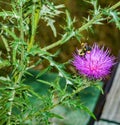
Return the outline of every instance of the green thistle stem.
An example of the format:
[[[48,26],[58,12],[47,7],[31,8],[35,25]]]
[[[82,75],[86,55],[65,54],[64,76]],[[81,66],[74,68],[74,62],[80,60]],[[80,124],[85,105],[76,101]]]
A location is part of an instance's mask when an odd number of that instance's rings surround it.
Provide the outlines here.
[[[35,36],[37,27],[40,17],[41,3],[41,1],[39,2],[40,8],[37,8],[34,4],[33,7],[32,18],[31,22],[32,21],[31,26],[32,32],[31,30],[30,42],[29,42],[27,51],[29,52],[29,51],[32,47],[34,43]]]
[[[100,19],[102,15],[102,13],[99,14],[94,17],[87,23],[79,28],[78,29],[77,31],[80,33],[81,32],[89,27],[94,24],[96,20]],[[62,40],[59,40],[56,42],[48,46],[43,48],[43,50],[48,50],[60,45],[61,45],[65,43],[65,39],[60,39]],[[109,8],[113,10],[114,9],[118,8],[120,6],[120,2],[117,3],[111,7]],[[68,37],[67,41],[68,41],[74,36],[70,34],[68,34],[70,35],[66,37]]]
[[[111,7],[109,8],[113,10],[114,9],[118,8],[120,5],[120,1]]]

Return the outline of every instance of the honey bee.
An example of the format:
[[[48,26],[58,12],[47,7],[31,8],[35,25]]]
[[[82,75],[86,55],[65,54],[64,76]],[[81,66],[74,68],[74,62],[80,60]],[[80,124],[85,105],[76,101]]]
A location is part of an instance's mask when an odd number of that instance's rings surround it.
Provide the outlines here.
[[[81,56],[85,56],[87,54],[85,53],[90,53],[91,49],[91,47],[86,43],[81,43],[81,49],[77,50],[77,53]]]

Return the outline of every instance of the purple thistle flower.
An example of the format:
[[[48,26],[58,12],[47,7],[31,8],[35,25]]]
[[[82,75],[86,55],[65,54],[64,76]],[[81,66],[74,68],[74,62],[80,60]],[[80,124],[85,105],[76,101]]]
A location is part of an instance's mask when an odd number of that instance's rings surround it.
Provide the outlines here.
[[[74,61],[73,59],[72,63],[78,71],[80,75],[81,74],[84,75],[90,78],[95,79],[105,78],[105,76],[107,76],[109,74],[112,67],[115,63],[114,62],[115,58],[114,56],[110,56],[110,53],[108,49],[107,48],[104,52],[104,47],[103,47],[100,49],[97,44],[94,44],[91,49],[90,53],[87,53],[83,56],[78,55],[80,54],[74,54]]]

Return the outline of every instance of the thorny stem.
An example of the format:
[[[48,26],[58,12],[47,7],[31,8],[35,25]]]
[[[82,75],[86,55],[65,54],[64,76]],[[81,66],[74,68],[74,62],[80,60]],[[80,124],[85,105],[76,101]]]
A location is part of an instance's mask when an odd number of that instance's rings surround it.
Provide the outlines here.
[[[63,44],[74,36],[74,32],[72,32],[64,34],[63,38],[60,40],[59,40],[56,42],[48,46],[43,48],[43,50],[47,50],[51,49],[55,47]]]
[[[100,14],[99,14],[94,17],[87,23],[79,28],[78,27],[78,31],[79,33],[86,29],[93,24],[94,24],[95,21],[101,18],[102,14],[101,12]],[[60,45],[64,44],[65,42],[66,41],[62,41],[65,39],[60,39],[62,40],[59,40],[56,42],[48,46],[43,48],[43,50],[48,50]],[[115,9],[120,6],[120,2],[117,3],[111,7],[109,8],[111,9],[113,9],[111,10]],[[69,38],[67,41],[71,39],[73,37],[70,33],[68,38]]]
[[[10,48],[5,38],[1,35],[1,37],[5,46],[6,49],[8,53],[10,52]]]
[[[94,84],[95,83],[90,83],[92,82],[85,84],[84,85],[80,87],[72,93],[66,96],[60,101],[48,109],[49,110],[53,109],[55,107],[60,104],[62,104],[63,101],[73,97],[74,95],[80,92],[86,88],[87,88]]]
[[[13,106],[14,101],[16,92],[15,88],[16,84],[20,83],[21,79],[23,75],[25,65],[24,67],[24,45],[22,48],[21,59],[20,64],[22,68],[22,71],[18,73],[16,70],[15,74],[12,76],[16,78],[15,81],[14,83],[13,81],[13,89],[11,91],[11,98],[9,99],[10,103],[10,107],[8,113],[9,116],[8,119],[7,125],[11,125],[11,118]],[[24,28],[23,24],[22,9],[22,4],[19,9],[19,11],[20,17],[21,17],[19,22],[20,24],[21,29],[20,30],[20,37],[23,43],[24,41]],[[15,75],[16,73],[17,75],[18,76]],[[17,49],[16,52],[17,54]],[[16,56],[15,57],[16,59]]]
[[[83,26],[78,29],[78,31],[79,33],[84,30],[86,29],[93,24],[94,24],[94,23],[97,19],[101,18],[101,15],[103,14],[99,14],[97,15],[91,19],[88,23],[84,24]]]
[[[120,6],[120,1],[111,7],[109,8],[113,10]]]
[[[37,27],[40,17],[41,4],[41,0],[40,1],[40,8],[37,8],[34,4],[33,6],[32,10],[33,8],[32,16],[32,20],[30,21],[32,21],[31,26],[32,32],[31,30],[30,42],[28,44],[28,50],[26,51],[29,51],[32,47],[34,43],[35,36]]]
[[[90,82],[86,84],[84,84],[84,85],[80,87],[72,93],[66,96],[60,100],[60,101],[48,108],[46,108],[35,113],[34,112],[34,116],[36,116],[40,113],[38,112],[43,112],[51,110],[57,106],[63,103],[63,101],[67,100],[67,99],[71,98],[76,94],[80,92],[86,88],[87,88],[94,84],[95,83]]]
[[[62,43],[62,39],[60,40],[59,40],[56,42],[48,46],[43,48],[43,50],[48,50],[53,48],[61,44]]]
[[[11,91],[11,98],[9,98],[10,103],[10,107],[8,111],[8,116],[9,116],[8,118],[7,125],[11,125],[11,117],[13,106],[13,104],[16,92],[15,88],[16,84],[20,83],[21,79],[23,75],[26,64],[25,66],[24,61],[25,63],[24,58],[24,47],[23,45],[21,56],[21,60],[20,64],[22,68],[22,71],[18,73],[16,71],[15,74],[12,76],[15,77],[15,83],[14,81],[13,85],[14,83],[13,88]],[[33,8],[35,9],[34,12],[34,16],[32,18],[32,24],[33,22],[32,27],[32,32],[29,45],[28,44],[28,48],[27,52],[28,51],[31,49],[34,42],[34,39],[37,26],[39,18],[40,7],[39,9]],[[24,41],[24,28],[23,24],[22,11],[22,5],[20,9],[19,10],[21,19],[20,17],[20,25],[21,27],[20,32],[20,36],[23,43]],[[12,33],[10,34],[15,38],[13,39],[17,39],[15,35],[14,37]]]

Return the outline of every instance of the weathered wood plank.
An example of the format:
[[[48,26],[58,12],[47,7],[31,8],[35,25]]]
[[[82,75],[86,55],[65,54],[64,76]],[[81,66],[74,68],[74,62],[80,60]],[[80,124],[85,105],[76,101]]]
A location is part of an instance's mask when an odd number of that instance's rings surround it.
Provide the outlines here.
[[[118,124],[108,122],[102,121],[98,121],[100,122],[95,122],[95,124],[93,125],[116,125]]]
[[[115,73],[115,78],[114,78],[112,86],[110,91],[108,95],[107,96],[105,105],[103,109],[102,116],[101,114],[101,119],[106,119],[112,121],[114,121],[120,123],[120,63],[119,63],[116,74]],[[95,122],[95,125],[116,125],[113,123],[111,124],[106,122],[100,121],[99,122]]]

